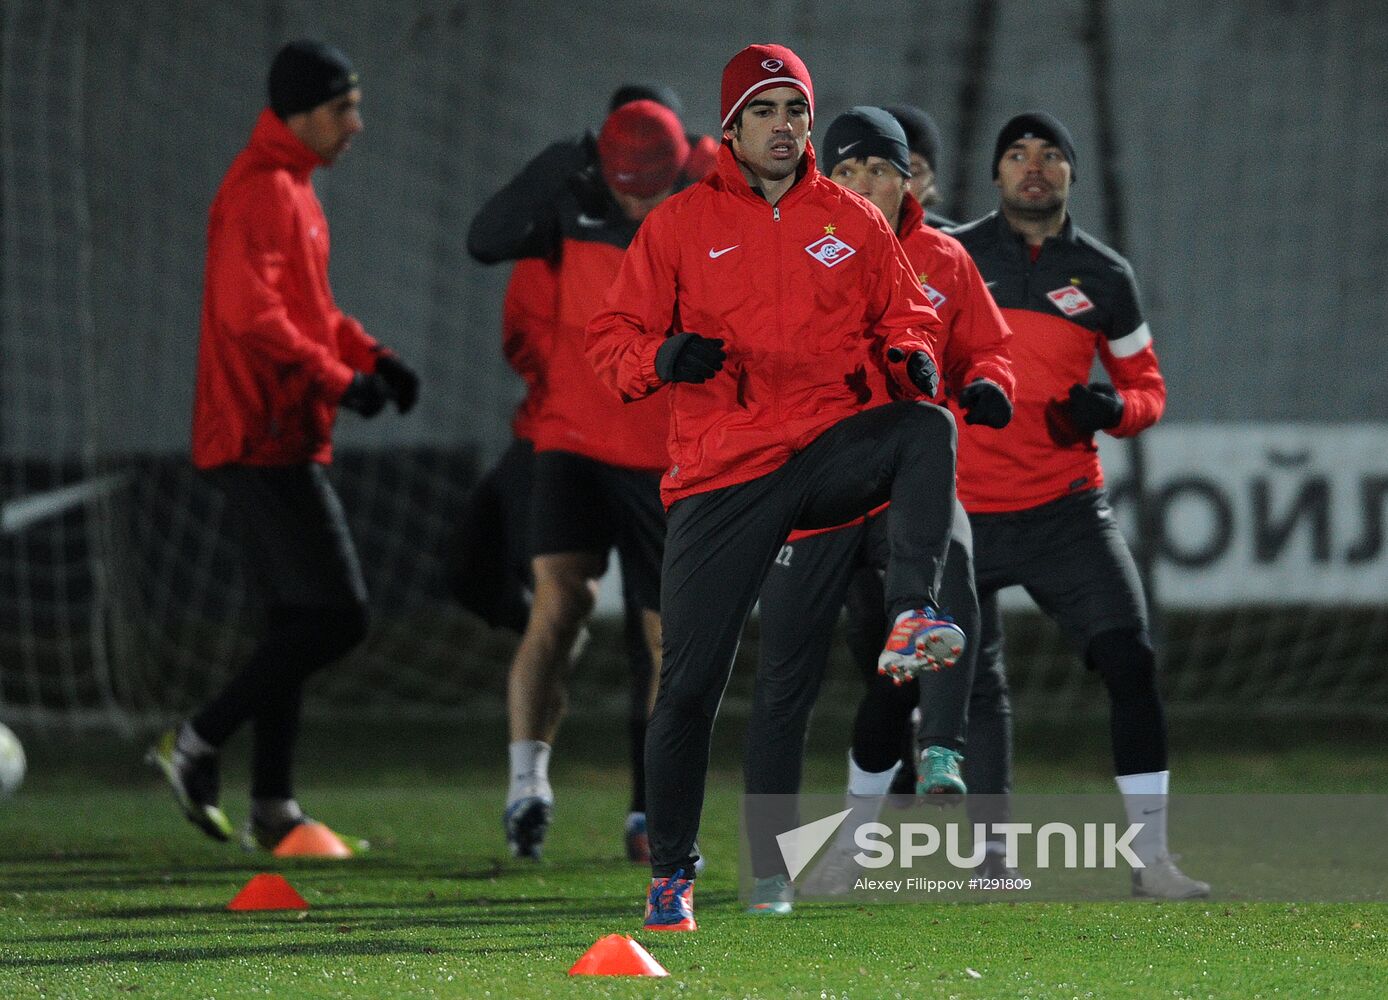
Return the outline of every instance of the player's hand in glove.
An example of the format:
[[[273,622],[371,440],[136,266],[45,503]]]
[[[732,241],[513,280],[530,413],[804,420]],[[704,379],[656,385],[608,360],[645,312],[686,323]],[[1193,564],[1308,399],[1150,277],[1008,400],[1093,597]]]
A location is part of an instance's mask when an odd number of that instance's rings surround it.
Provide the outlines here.
[[[1053,441],[1061,447],[1069,447],[1091,440],[1094,431],[1115,427],[1121,421],[1124,404],[1116,389],[1106,383],[1093,383],[1087,386],[1078,384],[1072,386],[1066,399],[1051,399],[1046,406],[1045,415],[1048,431]]]
[[[1115,388],[1107,383],[1091,383],[1087,386],[1077,384],[1070,387],[1067,407],[1071,420],[1077,428],[1086,433],[1113,428],[1120,423],[1124,410],[1124,401]]]
[[[656,375],[666,382],[682,382],[699,384],[709,380],[723,368],[726,357],[723,340],[704,337],[696,333],[684,332],[668,337],[657,351],[655,358]]]
[[[353,410],[365,418],[371,418],[378,414],[392,396],[390,387],[382,375],[375,374],[356,373],[339,401],[340,406]]]
[[[1012,418],[1014,408],[999,385],[989,380],[980,378],[970,383],[960,392],[958,400],[965,413],[965,424],[981,424],[988,427],[999,429],[1006,427]]]
[[[383,353],[377,359],[375,373],[384,379],[395,402],[399,413],[403,414],[409,412],[415,404],[419,395],[420,377],[394,353]]]
[[[934,399],[939,387],[939,375],[934,361],[926,351],[915,351],[908,358],[900,348],[893,347],[887,351],[887,360],[892,363],[899,363],[904,359],[906,363],[906,374],[912,384],[928,398]]]

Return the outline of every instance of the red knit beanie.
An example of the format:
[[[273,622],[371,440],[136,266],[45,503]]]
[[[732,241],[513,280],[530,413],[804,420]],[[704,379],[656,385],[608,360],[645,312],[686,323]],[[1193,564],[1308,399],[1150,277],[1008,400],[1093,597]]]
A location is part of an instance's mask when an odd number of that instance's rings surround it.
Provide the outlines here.
[[[810,124],[813,124],[814,102],[813,87],[808,71],[798,56],[787,47],[771,44],[759,44],[746,47],[734,56],[725,67],[722,75],[721,100],[722,128],[728,129],[749,100],[762,91],[779,87],[792,87],[801,91],[809,102]]]
[[[672,187],[689,157],[689,144],[679,120],[673,111],[651,100],[642,99],[624,104],[611,113],[604,123],[598,138],[598,152],[603,178],[612,190],[638,197],[650,197]]]

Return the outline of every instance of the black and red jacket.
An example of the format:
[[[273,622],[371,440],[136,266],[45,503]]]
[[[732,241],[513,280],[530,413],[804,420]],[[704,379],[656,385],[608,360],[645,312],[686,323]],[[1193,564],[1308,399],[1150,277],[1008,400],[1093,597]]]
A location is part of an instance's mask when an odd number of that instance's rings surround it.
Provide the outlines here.
[[[526,165],[516,177],[488,200],[472,221],[468,236],[468,252],[483,264],[519,260],[507,290],[503,319],[505,352],[512,367],[527,381],[527,398],[517,415],[516,434],[532,440],[536,451],[568,451],[617,467],[657,472],[667,467],[668,401],[663,395],[626,406],[601,383],[584,355],[584,330],[590,318],[599,310],[637,228],[613,200],[599,174],[591,135],[552,144]]]
[[[1006,512],[1032,508],[1073,492],[1100,487],[1103,481],[1097,448],[1092,438],[1066,448],[1055,443],[1047,429],[1045,410],[1049,401],[1066,399],[1071,385],[1088,383],[1096,352],[1124,402],[1123,419],[1107,433],[1117,437],[1132,436],[1156,422],[1163,413],[1166,391],[1131,267],[1125,259],[1066,219],[1062,232],[1045,240],[1034,262],[1026,243],[998,211],[948,232],[969,250],[1011,330],[1010,354],[1016,383],[1013,421],[1002,431],[959,423],[958,496],[970,513]]]

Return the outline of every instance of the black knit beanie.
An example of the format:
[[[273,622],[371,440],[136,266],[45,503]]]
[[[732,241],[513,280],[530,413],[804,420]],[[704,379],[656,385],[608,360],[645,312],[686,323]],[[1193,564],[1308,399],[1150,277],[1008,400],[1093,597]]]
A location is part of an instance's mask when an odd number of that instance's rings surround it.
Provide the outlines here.
[[[876,156],[888,161],[906,177],[911,175],[906,135],[897,120],[883,109],[875,107],[857,106],[838,116],[830,125],[825,135],[823,147],[816,151],[822,165],[821,170],[827,177],[842,160]]]
[[[1005,151],[1017,140],[1027,138],[1041,139],[1057,146],[1071,166],[1071,181],[1076,180],[1076,159],[1073,139],[1064,125],[1052,115],[1044,111],[1028,111],[1015,116],[1004,125],[998,136],[995,146],[992,164],[992,175],[995,180],[998,175],[998,165]]]
[[[896,105],[883,108],[900,122],[906,136],[909,150],[918,154],[925,160],[932,170],[938,173],[938,157],[942,142],[940,130],[930,115],[918,107],[907,105]]]
[[[311,110],[349,91],[358,85],[358,77],[346,56],[336,48],[318,41],[301,39],[288,43],[279,50],[271,65],[268,81],[269,101],[272,110],[282,121],[294,114]]]

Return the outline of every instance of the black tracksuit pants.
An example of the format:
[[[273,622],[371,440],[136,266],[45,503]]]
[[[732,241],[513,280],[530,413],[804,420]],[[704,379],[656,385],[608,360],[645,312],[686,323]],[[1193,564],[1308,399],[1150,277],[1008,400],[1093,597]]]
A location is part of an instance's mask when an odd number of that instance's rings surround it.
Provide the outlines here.
[[[200,737],[219,747],[248,720],[254,723],[251,794],[253,798],[293,798],[294,748],[298,737],[304,681],[318,670],[340,659],[366,637],[369,619],[366,587],[343,508],[321,465],[309,464],[283,467],[222,466],[205,473],[225,494],[231,518],[240,536],[249,583],[267,605],[267,620],[261,640],[252,656],[190,720]]]
[[[658,695],[647,733],[647,809],[654,875],[693,874],[693,850],[703,806],[712,726],[731,671],[741,632],[768,570],[792,529],[829,527],[845,523],[890,500],[889,555],[885,584],[885,606],[890,618],[909,608],[935,604],[949,542],[954,500],[955,429],[949,412],[930,404],[902,402],[874,408],[839,422],[777,470],[751,481],[683,498],[670,507],[662,578],[663,660]]]
[[[744,787],[748,795],[784,795],[786,802],[760,801],[747,815],[755,877],[786,871],[774,836],[798,825],[798,813],[792,797],[800,791],[808,723],[821,686],[836,623],[852,587],[862,606],[849,609],[861,615],[861,640],[848,644],[867,685],[853,728],[852,751],[856,762],[867,771],[883,772],[900,759],[913,763],[917,752],[909,718],[918,704],[922,711],[920,744],[963,749],[973,674],[973,638],[978,628],[977,598],[974,594],[969,521],[956,501],[947,561],[940,586],[939,600],[969,638],[963,654],[952,669],[922,673],[919,679],[900,685],[877,673],[877,660],[889,631],[883,617],[882,570],[886,570],[891,508],[863,524],[800,539],[784,547],[766,577],[760,596],[760,652],[744,753]]]

